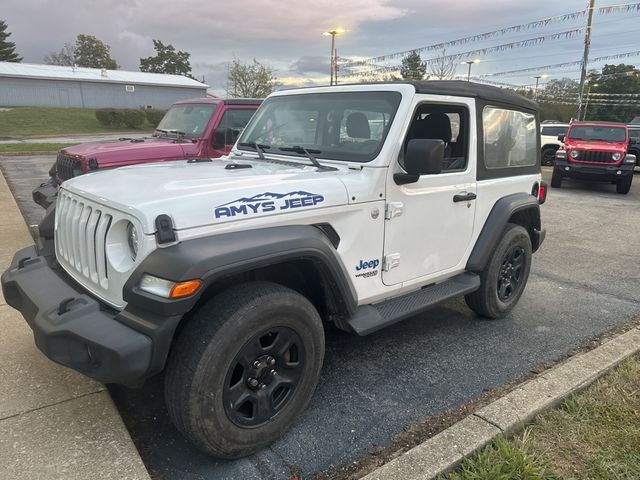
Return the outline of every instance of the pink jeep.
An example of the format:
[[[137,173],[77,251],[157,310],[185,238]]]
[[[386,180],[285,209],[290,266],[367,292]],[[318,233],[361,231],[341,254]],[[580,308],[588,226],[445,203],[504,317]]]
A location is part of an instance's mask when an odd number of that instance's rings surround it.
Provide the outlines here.
[[[260,104],[262,100],[248,99],[219,99],[200,98],[177,102],[168,110],[151,137],[137,139],[125,138],[109,141],[83,143],[60,150],[55,163],[49,173],[51,178],[33,191],[33,201],[46,208],[54,202],[58,188],[63,181],[76,176],[102,169],[142,163],[203,158],[216,158],[229,153],[237,137]]]

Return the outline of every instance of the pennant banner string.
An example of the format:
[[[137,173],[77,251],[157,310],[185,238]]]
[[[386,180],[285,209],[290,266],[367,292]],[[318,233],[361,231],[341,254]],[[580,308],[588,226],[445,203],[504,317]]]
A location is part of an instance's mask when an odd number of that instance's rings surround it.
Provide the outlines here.
[[[585,28],[574,29],[549,35],[541,36],[514,42],[454,54],[428,59],[423,62],[427,65],[434,62],[449,59],[462,59],[474,56],[483,56],[490,53],[538,45],[546,41],[572,38],[583,32]],[[396,71],[400,68],[397,66],[375,66],[371,65],[369,70],[362,72],[355,71],[351,68],[341,67],[341,71],[346,69],[350,74],[367,73],[372,71],[387,72]]]
[[[340,65],[346,68],[350,67],[365,66],[377,63],[404,57],[411,53],[422,53],[435,50],[441,50],[447,48],[486,40],[507,34],[541,28],[557,23],[576,20],[586,16],[588,9],[585,9],[561,15],[553,16],[530,22],[470,36],[417,48],[359,60],[347,61]],[[600,7],[597,11],[597,15],[604,15],[620,13],[640,12],[640,2]]]

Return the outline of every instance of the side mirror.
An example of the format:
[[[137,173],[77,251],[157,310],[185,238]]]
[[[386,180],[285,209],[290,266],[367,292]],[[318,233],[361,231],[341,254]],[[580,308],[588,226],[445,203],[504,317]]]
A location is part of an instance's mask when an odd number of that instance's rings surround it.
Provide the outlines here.
[[[212,147],[215,149],[220,149],[224,148],[225,145],[226,129],[217,129],[213,131],[212,142]]]
[[[430,139],[412,139],[408,143],[404,158],[404,168],[407,173],[394,174],[394,179],[398,185],[416,182],[421,175],[432,175],[441,173],[444,157],[444,143],[442,140]]]
[[[559,134],[557,138],[559,141],[564,143],[565,137],[565,135]]]

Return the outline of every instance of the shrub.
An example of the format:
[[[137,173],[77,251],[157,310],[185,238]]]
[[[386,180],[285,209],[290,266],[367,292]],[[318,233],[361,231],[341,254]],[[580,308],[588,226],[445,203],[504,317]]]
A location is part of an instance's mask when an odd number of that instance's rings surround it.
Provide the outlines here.
[[[115,109],[109,108],[102,108],[96,110],[95,114],[96,118],[102,125],[110,127],[119,127],[124,125],[124,120],[122,110]]]
[[[146,117],[144,111],[135,109],[126,109],[121,111],[123,116],[123,122],[127,127],[132,128],[138,128],[144,124]]]
[[[166,113],[168,111],[164,110],[148,109],[146,111],[146,116],[148,123],[154,127],[157,127],[160,122]]]

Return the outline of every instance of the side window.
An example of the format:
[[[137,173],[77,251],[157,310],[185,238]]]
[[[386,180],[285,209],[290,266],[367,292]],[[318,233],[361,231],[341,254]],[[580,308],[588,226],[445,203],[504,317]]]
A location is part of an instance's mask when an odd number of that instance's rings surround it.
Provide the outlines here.
[[[254,110],[250,109],[230,109],[225,111],[223,115],[217,130],[220,132],[225,132],[225,144],[229,145],[234,143],[254,113]]]
[[[535,116],[529,113],[493,107],[485,107],[483,114],[484,152],[484,161],[487,169],[512,167],[533,166],[537,161],[537,130]]]
[[[468,160],[469,115],[466,107],[456,105],[424,104],[419,106],[410,127],[404,145],[405,149],[411,139],[438,139],[444,141],[444,156],[442,173],[465,170]]]

